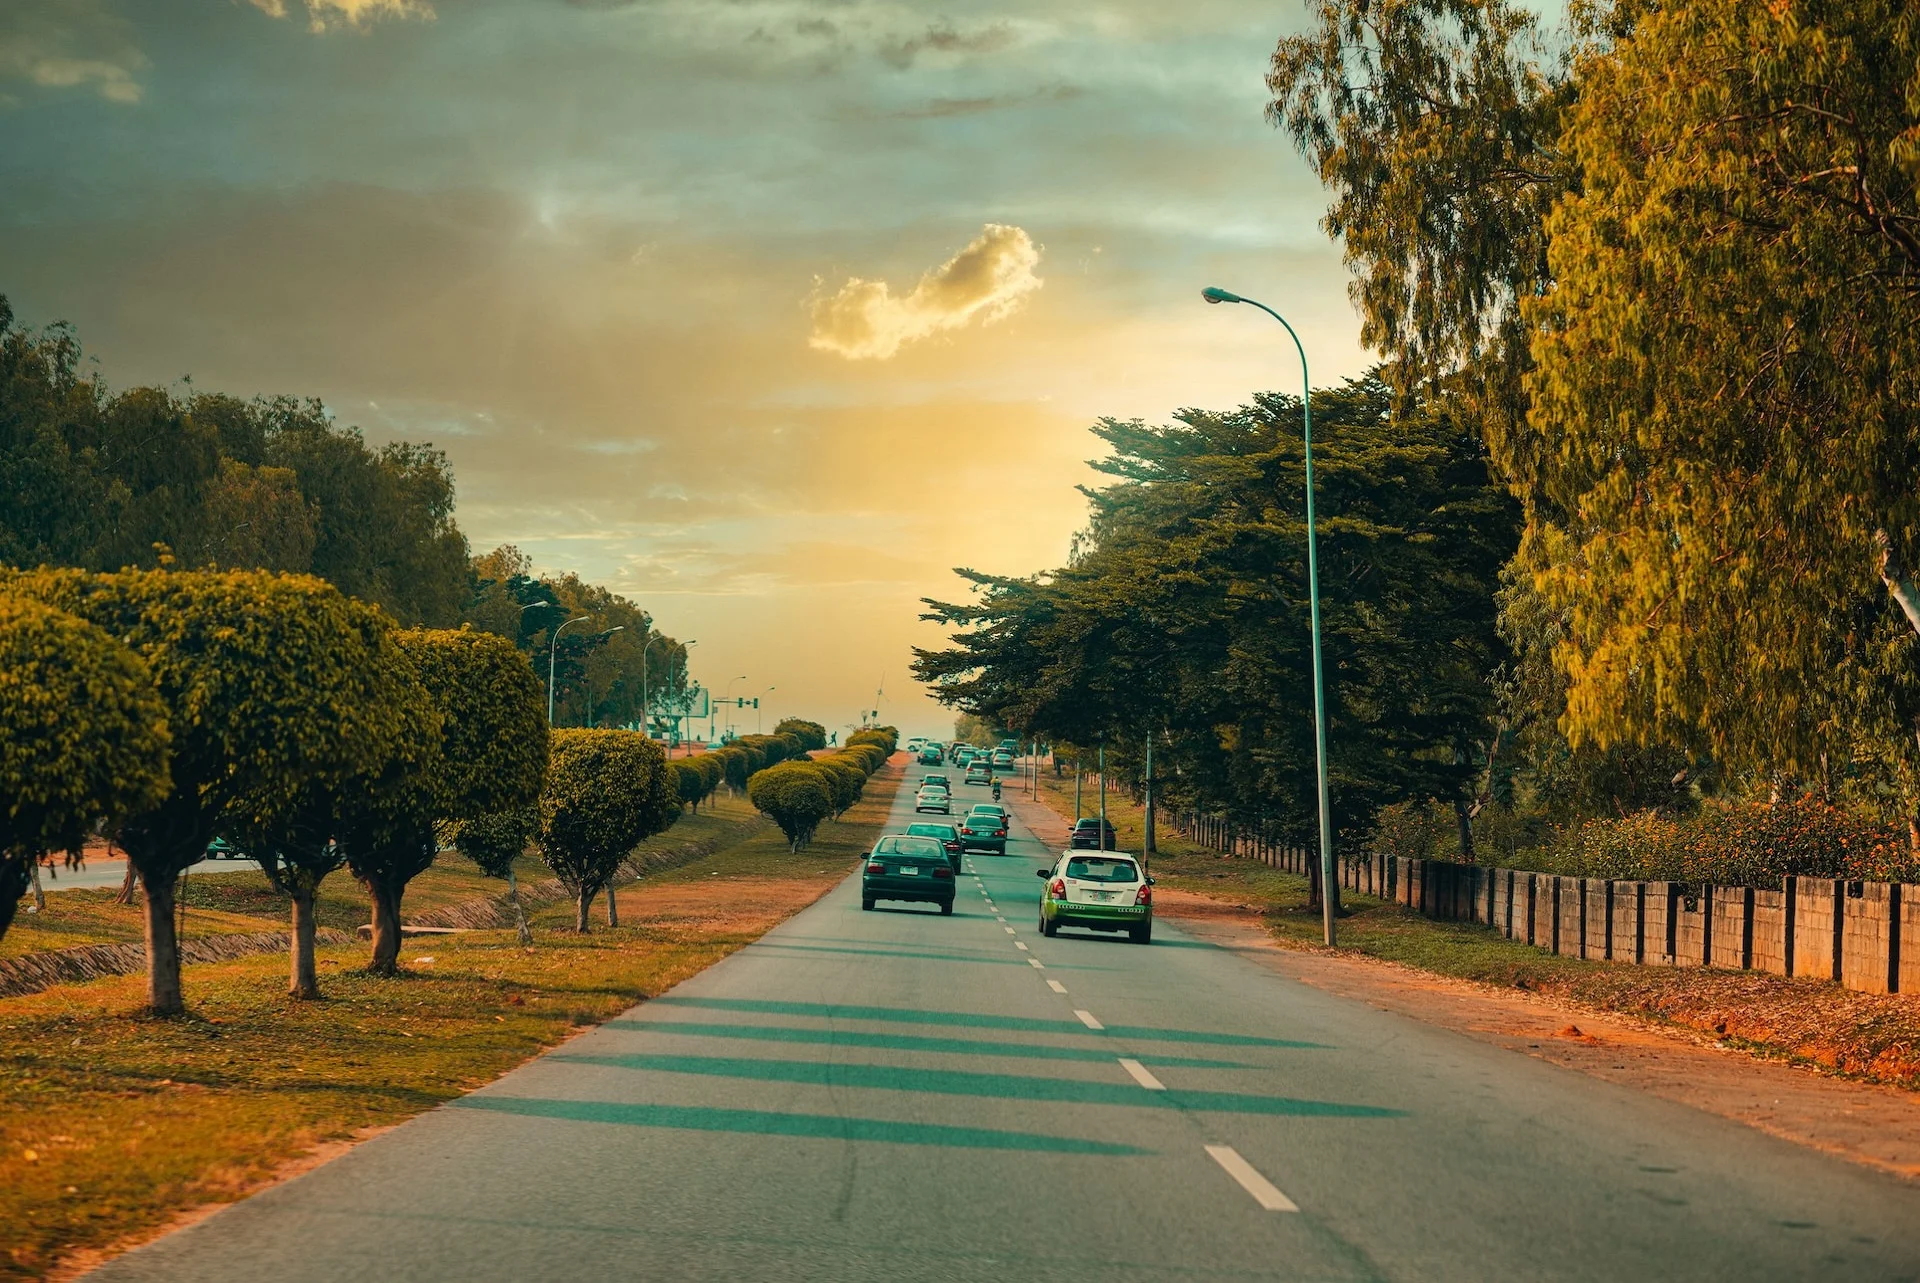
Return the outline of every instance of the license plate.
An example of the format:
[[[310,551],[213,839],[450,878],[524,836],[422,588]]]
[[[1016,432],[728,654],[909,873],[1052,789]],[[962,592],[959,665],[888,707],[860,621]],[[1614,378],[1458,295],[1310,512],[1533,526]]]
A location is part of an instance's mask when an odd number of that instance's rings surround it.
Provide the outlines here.
[[[899,875],[906,876],[917,876],[920,870],[916,867],[899,867],[896,871]]]
[[[1112,892],[1091,892],[1090,895],[1093,900],[1104,902],[1110,902],[1114,897]]]

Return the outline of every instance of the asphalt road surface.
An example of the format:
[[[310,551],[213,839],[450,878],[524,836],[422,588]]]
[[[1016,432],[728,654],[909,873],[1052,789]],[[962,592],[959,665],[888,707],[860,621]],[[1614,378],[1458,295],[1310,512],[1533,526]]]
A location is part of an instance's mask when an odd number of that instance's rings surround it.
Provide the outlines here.
[[[369,1142],[336,1161],[106,1265],[95,1278],[216,1281],[634,1279],[981,1280],[1247,1278],[1358,1280],[1910,1279],[1920,1275],[1920,1189],[1702,1113],[1294,984],[1158,922],[1152,946],[1070,931],[1046,940],[1035,929],[1043,847],[1019,824],[1008,856],[970,855],[954,917],[921,907],[861,912],[856,877],[764,939],[677,988],[462,1099]],[[912,796],[903,789],[894,814],[903,828]]]

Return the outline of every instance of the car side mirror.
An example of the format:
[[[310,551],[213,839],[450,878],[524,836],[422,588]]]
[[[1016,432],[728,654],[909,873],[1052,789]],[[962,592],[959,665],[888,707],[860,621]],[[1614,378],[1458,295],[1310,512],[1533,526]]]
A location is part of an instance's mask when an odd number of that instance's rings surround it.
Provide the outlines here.
[[[1044,879],[1048,877],[1050,871],[1046,869],[1039,869],[1035,871],[1037,877]]]
[[[1157,885],[1156,879],[1149,875],[1146,879],[1146,884],[1150,886]]]

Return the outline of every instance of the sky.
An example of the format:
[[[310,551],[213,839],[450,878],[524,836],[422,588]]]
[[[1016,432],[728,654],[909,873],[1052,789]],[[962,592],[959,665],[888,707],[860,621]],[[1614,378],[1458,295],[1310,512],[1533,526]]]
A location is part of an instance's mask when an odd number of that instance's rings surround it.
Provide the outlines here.
[[[1285,138],[1264,122],[1264,69],[1277,39],[1304,24],[1300,0],[1052,0],[1046,5],[793,0],[6,0],[0,7],[0,286],[25,324],[71,321],[110,382],[318,397],[371,441],[426,440],[448,453],[459,489],[457,518],[477,552],[512,542],[546,571],[575,571],[641,603],[666,633],[697,640],[692,673],[716,690],[765,695],[763,710],[844,727],[869,707],[908,734],[942,734],[953,721],[910,677],[911,647],[941,642],[919,599],[966,599],[954,567],[1023,575],[1061,564],[1083,520],[1097,417],[1165,421],[1181,406],[1233,407],[1262,389],[1299,390],[1299,370],[1283,332],[1252,309],[1205,307],[1198,290],[1211,283],[1272,303],[1300,330],[1321,386],[1366,368],[1338,250],[1319,228],[1326,195]]]

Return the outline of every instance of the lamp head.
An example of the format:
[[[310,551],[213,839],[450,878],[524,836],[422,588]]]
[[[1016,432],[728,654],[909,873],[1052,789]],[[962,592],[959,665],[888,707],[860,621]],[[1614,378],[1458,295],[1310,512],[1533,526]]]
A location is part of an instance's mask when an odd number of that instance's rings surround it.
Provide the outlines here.
[[[1227,303],[1238,303],[1246,301],[1234,293],[1212,286],[1203,289],[1202,294],[1203,299],[1210,304]]]

